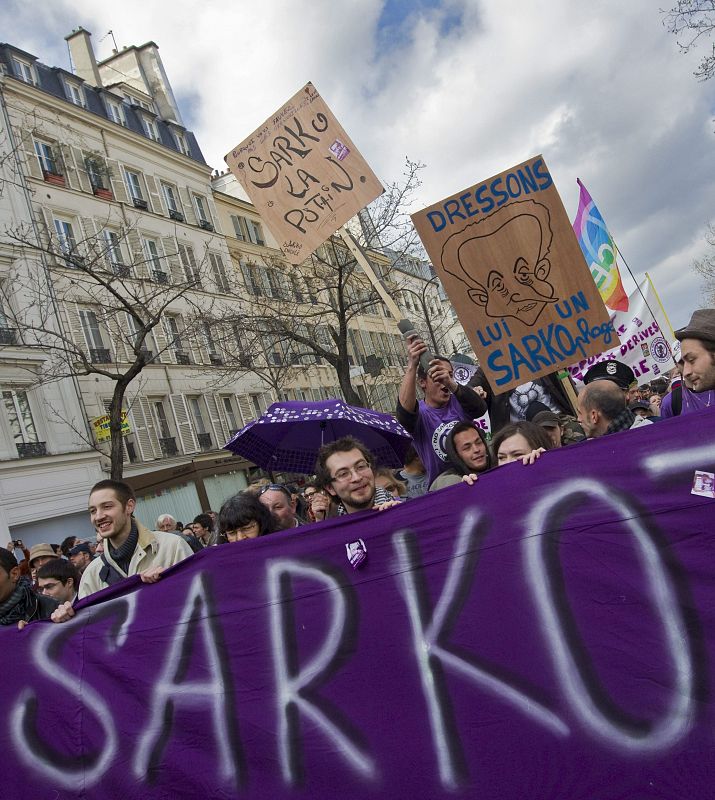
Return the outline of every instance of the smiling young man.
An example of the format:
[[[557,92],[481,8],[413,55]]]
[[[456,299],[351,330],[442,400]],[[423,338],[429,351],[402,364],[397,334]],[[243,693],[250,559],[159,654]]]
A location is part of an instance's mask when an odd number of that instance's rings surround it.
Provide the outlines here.
[[[485,434],[480,427],[471,422],[463,422],[457,424],[452,430],[447,438],[445,447],[448,455],[449,468],[439,475],[430,487],[430,491],[435,491],[442,488],[462,482],[463,477],[469,475],[474,476],[494,466],[490,449],[487,443]]]
[[[150,531],[132,517],[137,502],[134,493],[129,485],[121,481],[103,480],[96,484],[90,492],[88,508],[91,521],[103,545],[103,552],[99,558],[95,558],[83,573],[79,586],[78,599],[83,598],[133,575],[140,575],[144,583],[156,583],[165,568],[174,565],[192,554],[191,547],[181,538],[171,533]],[[52,616],[54,622],[64,622],[75,614],[70,603],[63,603]]]
[[[375,476],[373,471],[374,461],[372,454],[360,441],[349,435],[325,445],[320,449],[316,466],[316,478],[318,483],[326,488],[330,495],[338,500],[337,515],[345,515],[372,508],[382,510],[400,504],[387,491],[375,485]],[[312,505],[314,511],[324,513],[328,510],[329,498],[317,496]],[[319,503],[324,500],[324,507]]]
[[[428,349],[420,337],[415,335],[410,337],[407,345],[408,363],[399,391],[396,418],[414,438],[414,445],[427,472],[429,485],[438,475],[449,467],[445,445],[448,434],[457,423],[474,419],[483,415],[487,408],[481,389],[477,392],[471,388],[457,384],[453,376],[453,369],[449,360],[439,357],[431,360],[426,374],[419,363],[420,357]],[[424,400],[416,401],[416,385],[424,392]]]

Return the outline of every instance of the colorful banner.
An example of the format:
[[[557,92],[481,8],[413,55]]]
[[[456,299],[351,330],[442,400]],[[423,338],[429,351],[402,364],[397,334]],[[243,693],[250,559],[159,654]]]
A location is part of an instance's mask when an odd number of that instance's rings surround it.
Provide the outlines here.
[[[417,230],[492,388],[498,394],[611,347],[615,339],[605,306],[589,272],[558,192],[542,156],[537,156],[411,216]]]
[[[629,365],[633,370],[639,384],[647,383],[676,367],[671,353],[669,335],[670,327],[650,281],[646,279],[640,285],[627,299],[628,311],[614,313],[611,318],[621,344],[609,350],[583,360],[569,367],[569,372],[577,386],[581,386],[585,372],[596,363],[610,359],[616,359]]]
[[[715,562],[712,545],[715,499],[691,494],[695,471],[715,471],[715,413],[706,411],[545,453],[534,467],[514,463],[481,475],[473,487],[461,484],[381,512],[370,511],[250,541],[205,549],[169,571],[153,586],[134,578],[81,602],[73,622],[0,629],[3,676],[0,686],[0,781],[3,797],[114,800],[221,797],[248,800],[394,800],[408,797],[435,800],[709,798],[715,781],[712,734],[715,729]],[[368,555],[358,570],[351,567],[347,545],[363,539]]]
[[[384,191],[379,181],[312,83],[308,83],[255,131],[226,155],[225,159],[231,171],[241,184],[275,238],[286,259],[295,265],[301,263],[323,242],[341,226]]]
[[[91,419],[90,422],[97,442],[99,443],[111,440],[110,425],[110,418],[108,413],[99,417]],[[131,433],[131,429],[127,410],[123,409],[121,413],[121,435],[125,436]]]
[[[580,190],[579,205],[573,228],[593,277],[606,306],[613,310],[628,311],[628,298],[625,292],[616,260],[617,249],[601,215],[593,200],[581,181],[577,179]]]

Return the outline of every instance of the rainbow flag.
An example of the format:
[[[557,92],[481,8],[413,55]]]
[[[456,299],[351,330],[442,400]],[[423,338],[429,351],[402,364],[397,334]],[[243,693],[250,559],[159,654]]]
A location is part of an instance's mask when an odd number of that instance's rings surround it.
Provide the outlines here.
[[[592,275],[606,306],[612,310],[627,311],[629,306],[628,297],[624,289],[616,260],[617,249],[610,235],[603,219],[593,200],[581,181],[577,179],[580,190],[579,208],[573,224],[573,228]]]

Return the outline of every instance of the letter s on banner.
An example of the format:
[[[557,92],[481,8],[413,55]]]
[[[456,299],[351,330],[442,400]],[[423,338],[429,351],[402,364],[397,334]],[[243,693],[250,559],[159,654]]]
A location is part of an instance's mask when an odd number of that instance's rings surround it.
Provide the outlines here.
[[[16,751],[18,756],[30,770],[68,790],[74,790],[81,786],[86,789],[95,785],[102,778],[114,759],[117,749],[117,734],[110,709],[99,694],[87,683],[78,681],[76,675],[71,674],[51,658],[62,638],[66,636],[75,628],[86,624],[86,615],[61,625],[48,624],[45,630],[38,633],[32,649],[33,666],[48,680],[69,692],[73,686],[78,709],[87,709],[97,717],[105,738],[102,748],[96,753],[84,753],[79,757],[71,758],[54,750],[39,738],[32,718],[36,717],[38,701],[35,692],[30,688],[23,690],[12,711],[11,723]],[[127,599],[121,598],[118,603],[125,604]]]
[[[534,506],[529,517],[522,545],[527,578],[535,600],[543,634],[550,647],[550,653],[562,687],[570,706],[585,727],[610,744],[622,747],[632,752],[657,752],[671,747],[688,732],[694,715],[693,700],[694,670],[686,626],[669,577],[652,538],[639,519],[637,510],[596,480],[576,479],[563,484]],[[646,578],[648,593],[663,628],[666,646],[676,678],[667,713],[653,724],[647,733],[630,731],[608,718],[589,691],[578,663],[568,646],[562,618],[554,598],[552,579],[544,563],[543,550],[551,523],[558,518],[566,501],[573,501],[575,495],[593,498],[612,508],[634,536],[640,562]]]

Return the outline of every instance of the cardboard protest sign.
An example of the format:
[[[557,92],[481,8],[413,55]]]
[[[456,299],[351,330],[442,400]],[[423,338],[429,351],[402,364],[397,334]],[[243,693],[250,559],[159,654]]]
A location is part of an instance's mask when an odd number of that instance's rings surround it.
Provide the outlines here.
[[[619,339],[611,349],[574,364],[568,367],[571,377],[580,389],[585,373],[596,363],[614,358],[632,367],[639,384],[647,383],[671,370],[675,365],[670,346],[671,337],[669,323],[660,309],[659,302],[650,282],[646,280],[640,284],[639,288],[626,297],[626,309],[611,314],[612,323]]]
[[[500,393],[609,348],[617,341],[605,305],[591,276],[565,210],[543,158],[539,155],[413,215],[412,219],[495,393]]]
[[[95,435],[96,441],[99,443],[111,440],[110,423],[110,416],[107,414],[91,419],[92,429]],[[127,411],[123,409],[121,413],[121,435],[124,436],[130,434],[131,430]]]
[[[299,264],[341,226],[385,190],[342,127],[312,84],[308,83],[251,135],[228,153],[225,160],[277,240],[284,255],[292,263]]]

